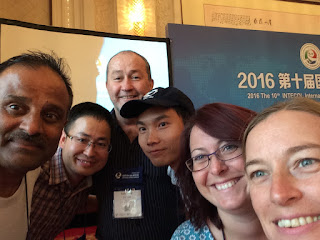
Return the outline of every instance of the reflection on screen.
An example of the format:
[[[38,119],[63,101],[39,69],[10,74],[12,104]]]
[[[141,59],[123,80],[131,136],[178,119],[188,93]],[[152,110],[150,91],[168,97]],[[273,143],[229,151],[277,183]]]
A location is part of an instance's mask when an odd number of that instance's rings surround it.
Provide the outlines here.
[[[72,87],[74,94],[74,104],[86,101],[96,102],[111,111],[113,107],[106,89],[106,67],[110,58],[117,53],[124,50],[131,50],[136,52],[145,57],[148,61],[150,65],[152,77],[154,81],[154,87],[165,87],[169,86],[169,70],[167,45],[167,40],[158,38],[143,38],[124,35],[119,35],[81,30],[69,29],[37,25],[10,20],[0,19],[1,39],[1,62],[16,55],[32,50],[40,50],[46,52],[55,51],[59,57],[64,57],[70,67]]]

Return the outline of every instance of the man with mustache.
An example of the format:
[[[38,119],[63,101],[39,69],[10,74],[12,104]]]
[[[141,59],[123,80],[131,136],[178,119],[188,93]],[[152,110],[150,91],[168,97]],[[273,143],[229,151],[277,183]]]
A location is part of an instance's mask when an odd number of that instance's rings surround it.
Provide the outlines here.
[[[27,239],[33,240],[40,239],[54,239],[71,221],[77,212],[90,210],[88,205],[87,200],[92,182],[91,176],[103,168],[106,164],[111,147],[110,140],[113,120],[109,111],[96,103],[88,102],[83,102],[72,107],[66,124],[60,140],[59,146],[53,158],[41,166],[41,171],[34,188],[33,195],[30,220],[31,223]]]
[[[129,240],[134,239],[145,240],[156,240],[169,239],[175,229],[181,221],[176,211],[177,206],[175,186],[171,185],[171,180],[167,173],[167,167],[155,167],[141,149],[138,142],[138,129],[136,125],[136,118],[130,119],[123,118],[120,114],[121,107],[128,101],[140,99],[153,88],[153,80],[151,77],[150,66],[146,59],[142,56],[132,51],[122,51],[111,58],[107,67],[107,79],[106,86],[112,102],[114,106],[112,113],[116,123],[115,130],[115,134],[112,138],[112,143],[113,149],[110,154],[108,162],[105,168],[95,176],[95,180],[96,192],[99,203],[99,211],[98,226],[96,235],[98,239]]]
[[[73,97],[69,78],[66,73],[64,60],[56,56],[40,52],[31,52],[11,58],[0,64],[0,239],[25,239],[29,224],[29,220],[32,198],[32,194],[34,183],[39,173],[39,166],[52,157],[56,150],[63,127],[66,121],[68,112],[71,106]]]

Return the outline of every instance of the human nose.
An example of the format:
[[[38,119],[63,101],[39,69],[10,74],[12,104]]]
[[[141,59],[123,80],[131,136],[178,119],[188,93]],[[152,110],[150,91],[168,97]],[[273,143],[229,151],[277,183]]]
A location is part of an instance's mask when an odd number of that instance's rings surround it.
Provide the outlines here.
[[[209,157],[209,171],[214,175],[219,175],[226,171],[228,167],[227,166],[224,161],[219,160],[216,156],[215,154],[214,154]]]
[[[148,132],[147,139],[147,143],[148,145],[152,145],[158,143],[159,141],[159,139],[155,130],[149,130]]]
[[[93,156],[95,152],[95,143],[91,141],[90,141],[84,150],[84,154],[85,154],[90,157],[91,156]]]
[[[29,112],[27,115],[23,116],[23,120],[20,126],[21,130],[22,129],[30,135],[36,135],[43,132],[43,122],[39,113],[33,112]]]
[[[298,200],[302,197],[302,193],[297,186],[296,180],[287,173],[281,172],[278,173],[273,175],[272,180],[270,194],[271,201],[276,204],[279,205],[283,206],[288,205]]]
[[[125,77],[123,81],[122,82],[122,86],[121,86],[123,91],[129,91],[133,89],[133,86],[132,81],[129,77]]]

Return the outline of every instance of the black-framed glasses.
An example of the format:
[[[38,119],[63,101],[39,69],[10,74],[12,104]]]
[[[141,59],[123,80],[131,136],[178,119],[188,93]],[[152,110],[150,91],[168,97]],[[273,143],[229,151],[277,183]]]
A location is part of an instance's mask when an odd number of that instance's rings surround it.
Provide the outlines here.
[[[103,140],[96,141],[96,142],[90,139],[91,138],[83,137],[74,136],[68,135],[66,132],[66,135],[71,141],[74,140],[74,143],[84,148],[90,147],[91,145],[99,151],[107,151],[109,154],[112,149],[112,145]]]
[[[187,167],[191,172],[195,172],[200,171],[208,167],[210,163],[211,157],[213,155],[215,155],[217,159],[224,162],[224,161],[228,161],[236,158],[242,155],[242,148],[240,147],[240,143],[238,143],[228,142],[214,152],[210,154],[199,154],[187,160],[185,163]]]

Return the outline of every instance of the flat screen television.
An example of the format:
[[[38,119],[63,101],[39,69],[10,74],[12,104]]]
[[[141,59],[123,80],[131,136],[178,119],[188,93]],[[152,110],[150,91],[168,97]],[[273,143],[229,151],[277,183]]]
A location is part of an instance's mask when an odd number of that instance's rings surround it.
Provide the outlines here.
[[[150,65],[152,78],[154,79],[154,87],[168,87],[171,83],[171,63],[170,56],[169,39],[165,38],[141,37],[129,35],[124,35],[74,29],[54,27],[34,24],[12,20],[4,19],[0,19],[0,45],[0,57],[1,63],[13,56],[32,50],[38,50],[50,53],[52,50],[60,57],[65,58],[71,70],[71,80],[74,93],[74,104],[86,101],[96,102],[109,110],[113,108],[106,89],[106,67],[110,58],[117,53],[123,50],[131,50],[136,52],[145,57],[148,61]]]

